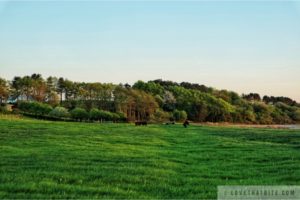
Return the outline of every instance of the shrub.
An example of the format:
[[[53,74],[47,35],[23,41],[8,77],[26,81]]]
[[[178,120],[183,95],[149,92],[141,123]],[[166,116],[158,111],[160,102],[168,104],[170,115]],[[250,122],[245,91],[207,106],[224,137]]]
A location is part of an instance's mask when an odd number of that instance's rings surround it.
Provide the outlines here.
[[[88,113],[85,109],[81,108],[77,108],[73,109],[70,113],[72,118],[76,120],[83,121],[81,120],[85,120],[89,118],[89,114]]]
[[[277,124],[288,124],[292,122],[292,121],[288,115],[286,115],[288,114],[284,112],[277,108],[275,108],[271,114],[272,118],[273,118],[273,122]]]
[[[89,116],[91,120],[100,120],[101,118],[101,113],[98,109],[94,108],[91,110],[90,109]]]
[[[155,113],[151,116],[151,120],[152,120],[156,122],[160,122],[169,121],[171,117],[171,114],[160,109],[157,109]]]
[[[111,113],[112,119],[114,122],[119,121],[120,120],[120,116],[116,113]]]
[[[242,115],[241,110],[242,109],[240,109],[236,110],[236,111],[231,113],[232,118],[232,122],[237,123],[244,123],[245,122]]]
[[[261,124],[272,124],[273,122],[272,116],[271,115],[272,111],[272,107],[265,104],[263,103],[257,102],[253,104],[253,109],[256,115],[256,122],[260,123]]]
[[[71,115],[70,114],[66,108],[62,107],[56,107],[56,108],[52,110],[49,114],[51,117],[62,118],[67,118]]]
[[[125,121],[126,119],[123,113],[114,113],[106,111],[100,110],[94,108],[94,109],[91,110],[89,114],[91,120],[112,121],[110,120],[116,121],[123,120]]]
[[[106,111],[100,110],[101,116],[101,120],[107,120],[108,121],[113,120],[113,113]]]
[[[187,119],[187,113],[184,111],[174,110],[173,113],[173,119],[176,121],[183,121]]]
[[[25,102],[23,101],[18,103],[18,107],[21,111],[29,113],[36,115],[43,116],[43,115],[47,115],[52,111],[52,107],[50,105],[38,102]]]
[[[119,113],[115,113],[119,115],[119,121],[125,122],[127,119],[124,113],[118,112]]]
[[[246,104],[244,104],[240,107],[236,106],[235,112],[232,113],[233,121],[233,122],[238,123],[255,123],[256,117],[255,113],[254,113],[252,105]]]
[[[254,110],[248,109],[247,109],[243,111],[242,114],[244,118],[244,119],[246,122],[250,122],[252,123],[256,121],[256,116],[254,112],[252,111]]]

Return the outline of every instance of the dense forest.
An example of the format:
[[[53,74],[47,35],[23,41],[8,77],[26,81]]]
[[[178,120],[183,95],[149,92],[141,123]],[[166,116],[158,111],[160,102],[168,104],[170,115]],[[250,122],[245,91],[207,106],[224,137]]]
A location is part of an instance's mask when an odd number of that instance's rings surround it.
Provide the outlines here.
[[[196,122],[221,122],[267,124],[278,124],[295,123],[300,122],[300,104],[293,100],[287,97],[261,96],[256,93],[244,94],[241,96],[232,91],[220,90],[202,85],[185,82],[179,83],[169,81],[165,81],[160,79],[146,82],[138,81],[132,85],[126,84],[118,84],[120,85],[94,82],[96,83],[75,82],[64,78],[50,77],[45,79],[39,74],[32,74],[31,76],[15,77],[10,81],[0,78],[0,94],[1,112],[9,112],[6,105],[13,105],[13,112],[32,114],[36,116],[47,116],[59,118],[92,121],[102,120],[115,121],[150,121],[154,122],[177,121],[182,121],[186,119]]]

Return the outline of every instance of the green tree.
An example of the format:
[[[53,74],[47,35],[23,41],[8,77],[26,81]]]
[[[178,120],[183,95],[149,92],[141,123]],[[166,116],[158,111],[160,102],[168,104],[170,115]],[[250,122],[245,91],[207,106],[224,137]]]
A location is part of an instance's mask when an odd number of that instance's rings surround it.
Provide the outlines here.
[[[151,93],[153,95],[163,95],[164,91],[164,88],[160,85],[152,81],[150,81],[146,83],[140,80],[136,82],[132,87],[134,89],[142,90],[148,93]]]
[[[256,122],[263,124],[272,124],[273,122],[272,115],[271,117],[272,109],[273,109],[272,106],[269,106],[264,103],[260,102],[255,102],[257,103],[253,103],[253,109],[256,115]]]

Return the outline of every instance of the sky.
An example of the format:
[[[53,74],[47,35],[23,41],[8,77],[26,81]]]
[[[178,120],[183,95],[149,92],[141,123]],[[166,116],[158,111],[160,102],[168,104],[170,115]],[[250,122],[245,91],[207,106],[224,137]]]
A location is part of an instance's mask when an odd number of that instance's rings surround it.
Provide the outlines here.
[[[29,75],[33,73],[39,73],[46,77],[51,75],[65,77],[73,81],[125,83],[133,83],[138,80],[146,81],[160,78],[179,82],[184,81],[202,84],[219,89],[225,89],[243,93],[256,92],[262,95],[287,96],[300,101],[300,1],[196,1],[41,1],[0,1],[0,76],[9,80],[16,76]]]

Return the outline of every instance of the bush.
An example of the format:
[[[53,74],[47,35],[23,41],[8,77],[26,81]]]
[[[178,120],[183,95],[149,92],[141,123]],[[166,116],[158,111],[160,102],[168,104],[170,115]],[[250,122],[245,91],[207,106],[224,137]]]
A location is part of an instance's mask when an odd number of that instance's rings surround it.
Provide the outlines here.
[[[260,123],[261,124],[271,124],[273,123],[273,119],[271,115],[272,111],[272,107],[265,104],[263,103],[257,102],[253,104],[253,109],[256,115],[256,122]]]
[[[85,120],[89,118],[89,114],[88,113],[85,109],[80,108],[77,108],[73,109],[70,113],[72,118],[76,120],[83,121],[81,120]]]
[[[256,116],[253,110],[253,109],[252,105],[244,104],[240,107],[236,107],[235,113],[234,111],[232,114],[233,122],[238,123],[255,123],[256,119]]]
[[[106,111],[100,110],[101,114],[101,119],[104,120],[108,121],[113,120],[113,113]]]
[[[115,123],[116,122],[120,120],[120,116],[116,113],[111,113],[112,117],[112,119]]]
[[[184,111],[174,110],[173,113],[173,119],[176,121],[183,121],[187,119],[187,113]]]
[[[18,103],[18,107],[21,111],[29,113],[36,115],[42,116],[47,115],[52,111],[52,107],[50,105],[38,102],[25,102],[23,101]]]
[[[91,120],[100,120],[101,118],[101,113],[98,109],[94,108],[91,110],[90,109],[89,116]]]
[[[49,114],[51,117],[60,118],[66,118],[70,117],[70,114],[66,108],[62,107],[56,107],[56,108],[52,110]]]
[[[91,110],[89,114],[91,120],[112,121],[110,120],[114,121],[118,121],[122,120],[125,121],[126,119],[123,113],[114,113],[106,111],[100,110],[94,108],[94,109]]]
[[[242,115],[241,110],[242,109],[240,109],[236,110],[236,111],[231,113],[232,121],[232,122],[237,123],[244,123],[245,122]]]
[[[281,110],[277,108],[275,108],[271,114],[272,118],[273,118],[273,122],[277,124],[287,124],[292,123],[292,121],[288,115],[286,114],[288,113],[286,113]]]
[[[250,123],[256,122],[256,116],[254,112],[252,111],[254,110],[248,109],[246,110],[244,110],[242,114],[243,114],[244,120],[247,122],[252,122]]]
[[[160,109],[159,109],[151,116],[151,120],[155,121],[156,122],[162,122],[169,121],[172,116],[171,115],[171,114]]]
[[[115,113],[119,115],[119,121],[125,122],[127,119],[124,113],[118,112],[119,113]]]

